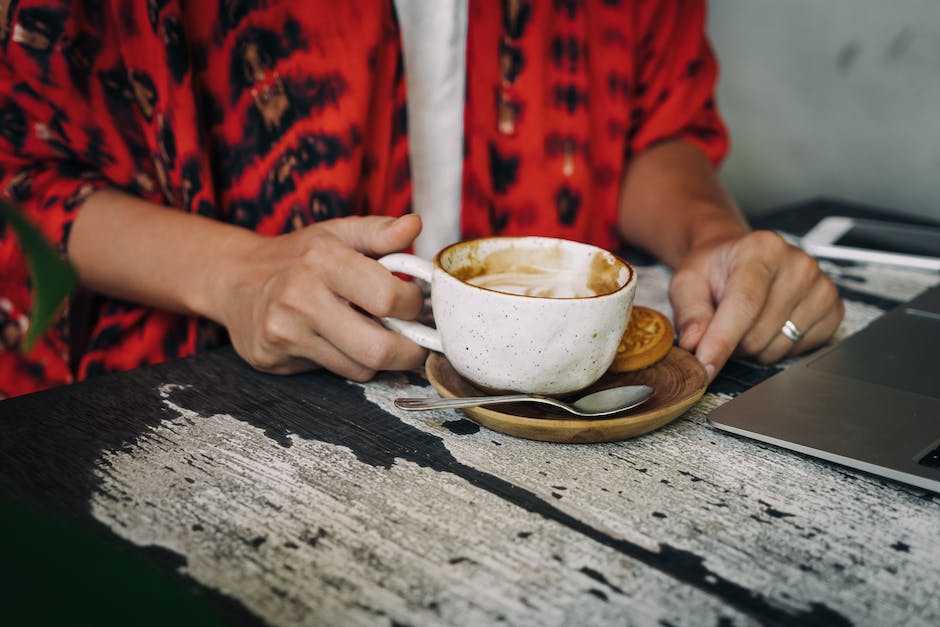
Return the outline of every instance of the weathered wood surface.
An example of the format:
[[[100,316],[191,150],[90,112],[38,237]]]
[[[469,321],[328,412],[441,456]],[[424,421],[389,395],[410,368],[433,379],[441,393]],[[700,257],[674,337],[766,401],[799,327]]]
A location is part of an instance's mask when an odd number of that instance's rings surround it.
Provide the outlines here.
[[[940,614],[940,497],[916,489],[716,431],[704,422],[708,410],[776,370],[732,363],[693,409],[666,427],[637,439],[610,444],[566,445],[520,440],[481,428],[452,411],[409,413],[394,408],[393,398],[431,392],[418,375],[390,374],[363,386],[324,373],[277,378],[253,372],[225,350],[0,403],[0,495],[49,505],[88,518],[135,546],[158,547],[179,557],[180,573],[204,588],[234,599],[252,616],[270,624],[415,625],[457,624],[562,625],[609,624],[663,625],[754,624],[938,625]],[[842,335],[862,327],[885,308],[938,281],[938,275],[832,264],[829,269],[851,297]],[[665,271],[656,266],[641,268],[638,302],[668,311]]]

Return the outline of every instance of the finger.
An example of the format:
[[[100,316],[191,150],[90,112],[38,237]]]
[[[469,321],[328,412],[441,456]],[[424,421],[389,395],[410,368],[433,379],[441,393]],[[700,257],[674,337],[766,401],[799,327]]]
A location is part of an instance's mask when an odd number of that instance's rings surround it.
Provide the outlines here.
[[[726,362],[744,336],[761,314],[768,298],[769,287],[774,281],[775,269],[760,258],[744,258],[732,268],[724,290],[724,297],[717,307],[715,314],[700,341],[696,350],[696,356],[705,367],[710,380]]]
[[[377,371],[384,370],[409,370],[419,367],[425,362],[428,351],[400,334],[389,330],[373,319],[360,315],[355,319],[355,324],[347,323],[348,329],[344,332],[332,336],[337,348],[367,368]]]
[[[366,217],[354,217],[325,221],[318,224],[352,248],[369,257],[377,257],[394,252],[402,251],[410,246],[421,231],[422,225],[420,217],[415,214],[407,214],[398,218],[372,216]]]
[[[844,305],[840,299],[827,312],[805,335],[791,350],[788,354],[792,356],[798,354],[803,353],[822,345],[832,338],[842,321],[844,316]]]
[[[312,338],[318,336],[327,340],[335,349],[360,366],[370,371],[389,370],[407,370],[422,365],[427,355],[426,350],[403,336],[387,329],[375,320],[360,313],[339,298],[333,297],[331,301],[321,303],[316,312],[307,312],[313,322],[313,328],[308,332]],[[313,340],[303,343],[304,356],[317,356],[312,353],[321,347]]]
[[[391,317],[411,320],[419,315],[424,305],[424,295],[420,286],[415,282],[399,279],[377,261],[351,251],[347,262],[336,264],[328,280],[328,287],[336,294],[376,317]]]
[[[715,312],[711,291],[707,280],[703,277],[691,272],[677,272],[670,283],[669,294],[674,314],[679,346],[692,352],[697,347]]]
[[[793,342],[779,329],[766,348],[755,357],[761,363],[773,363],[785,357],[799,354],[821,345],[830,338],[843,318],[844,308],[835,288],[826,276],[821,276],[807,292],[805,298],[794,306],[792,311],[783,321],[790,320],[804,334],[799,341]]]
[[[328,340],[320,336],[311,336],[307,342],[306,350],[315,355],[316,362],[322,367],[344,378],[362,382],[367,381],[375,375],[376,370],[366,367],[337,348]]]
[[[263,319],[251,344],[252,348],[244,357],[255,369],[276,374],[292,374],[323,367],[342,376],[357,380],[366,380],[374,375],[374,369],[369,369],[334,347],[331,342],[311,331],[311,319],[302,311],[294,305],[273,307]],[[345,315],[361,315],[349,310]]]
[[[296,357],[282,356],[275,361],[270,363],[260,362],[246,357],[245,360],[254,368],[260,371],[272,374],[283,375],[295,374],[314,370],[320,367],[319,364],[303,357]]]
[[[760,314],[739,344],[739,349],[744,355],[753,356],[762,354],[774,345],[773,349],[781,349],[790,347],[779,342],[780,338],[786,340],[780,331],[782,324],[794,315],[799,304],[807,301],[815,285],[824,276],[815,260],[794,248],[781,262],[768,293],[767,301]],[[798,319],[807,323],[800,329],[808,329],[829,305],[819,293]],[[785,349],[780,355],[785,354]]]
[[[413,319],[421,312],[424,304],[424,294],[416,282],[399,280],[389,270],[367,255],[378,254],[400,250],[410,244],[421,228],[420,218],[409,214],[398,219],[384,218],[361,218],[327,221],[321,224],[329,227],[330,233],[345,245],[331,246],[327,254],[322,247],[316,249],[317,255],[308,259],[312,265],[330,269],[325,279],[329,288],[335,293],[374,316]]]
[[[306,339],[300,351],[310,356],[308,357],[292,356],[284,358],[275,366],[263,370],[275,374],[293,374],[323,368],[347,379],[358,381],[367,381],[375,375],[375,370],[366,367],[352,359],[334,346],[327,340],[319,336],[311,336]]]

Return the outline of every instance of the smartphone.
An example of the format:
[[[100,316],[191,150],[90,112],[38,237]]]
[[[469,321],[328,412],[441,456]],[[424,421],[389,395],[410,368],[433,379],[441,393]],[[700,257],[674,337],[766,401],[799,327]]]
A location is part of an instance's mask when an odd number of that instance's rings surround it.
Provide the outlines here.
[[[940,227],[925,226],[878,220],[859,219],[842,216],[833,216],[821,219],[802,239],[802,246],[811,255],[828,258],[854,260],[936,270],[940,270]]]

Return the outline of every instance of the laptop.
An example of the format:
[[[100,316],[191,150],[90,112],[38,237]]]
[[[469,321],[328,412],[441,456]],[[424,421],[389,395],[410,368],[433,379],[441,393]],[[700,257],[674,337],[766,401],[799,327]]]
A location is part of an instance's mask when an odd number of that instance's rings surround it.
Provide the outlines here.
[[[940,493],[940,284],[879,317],[862,330],[840,342],[812,354],[713,410],[707,419],[716,428]]]

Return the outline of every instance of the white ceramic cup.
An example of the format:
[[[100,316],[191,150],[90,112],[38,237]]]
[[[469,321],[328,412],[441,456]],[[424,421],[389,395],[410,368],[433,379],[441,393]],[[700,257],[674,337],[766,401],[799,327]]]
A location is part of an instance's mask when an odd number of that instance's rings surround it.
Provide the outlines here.
[[[629,318],[637,283],[635,270],[625,261],[603,249],[573,241],[540,237],[492,237],[456,243],[441,250],[431,262],[411,254],[395,253],[378,260],[389,270],[423,279],[431,284],[431,302],[436,329],[416,322],[385,318],[382,323],[422,346],[443,353],[457,372],[483,388],[560,396],[586,387],[598,380],[612,363]]]

